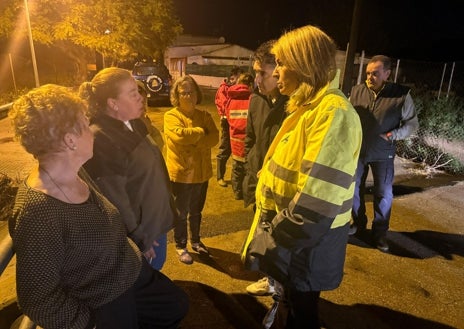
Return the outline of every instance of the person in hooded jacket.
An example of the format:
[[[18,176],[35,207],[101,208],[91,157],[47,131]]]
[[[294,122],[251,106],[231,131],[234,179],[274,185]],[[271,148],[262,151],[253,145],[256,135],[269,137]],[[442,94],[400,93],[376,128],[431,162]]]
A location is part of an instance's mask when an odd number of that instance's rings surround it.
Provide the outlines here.
[[[250,97],[253,91],[254,79],[252,75],[248,73],[244,73],[239,76],[237,83],[228,89],[228,100],[226,106],[226,115],[229,127],[230,144],[233,161],[231,179],[234,195],[236,200],[243,200],[243,180],[245,176],[245,143],[247,120],[248,110],[250,102]]]
[[[242,251],[242,260],[249,269],[257,269],[271,277],[283,287],[278,295],[283,299],[279,306],[288,311],[285,323],[286,329],[320,329],[318,306],[321,291],[337,289],[342,280],[355,183],[354,179],[361,146],[362,130],[359,116],[344,94],[339,89],[339,71],[336,66],[335,56],[337,48],[332,38],[315,26],[308,25],[283,34],[273,46],[272,51],[276,59],[276,67],[273,74],[277,79],[277,85],[281,93],[289,96],[287,115],[269,148],[263,162],[256,190],[256,211],[253,223]],[[264,320],[269,325],[272,314]]]
[[[238,78],[243,71],[240,67],[234,66],[231,70],[228,78],[224,79],[216,92],[215,99],[215,103],[220,120],[220,128],[221,132],[219,150],[216,157],[217,161],[217,168],[216,172],[218,185],[222,187],[227,187],[228,185],[224,178],[225,175],[227,162],[231,155],[231,150],[229,130],[229,126],[226,114],[226,107],[228,100],[228,95],[227,93],[228,89],[236,83]]]

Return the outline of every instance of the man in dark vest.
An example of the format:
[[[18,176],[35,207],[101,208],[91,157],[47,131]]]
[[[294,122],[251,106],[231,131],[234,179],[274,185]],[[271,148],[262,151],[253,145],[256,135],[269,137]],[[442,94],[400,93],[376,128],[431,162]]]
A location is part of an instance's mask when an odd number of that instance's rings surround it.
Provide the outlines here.
[[[373,195],[374,218],[372,225],[372,235],[374,246],[383,252],[388,252],[389,248],[386,236],[389,226],[393,198],[394,160],[396,149],[396,141],[407,138],[418,129],[418,121],[414,104],[408,87],[387,81],[391,73],[391,60],[386,55],[376,55],[367,63],[365,84],[354,86],[350,94],[350,101],[360,116],[363,132],[363,140],[356,175],[356,181],[352,212],[353,223],[350,229],[349,235],[362,234],[366,229],[367,222],[365,201],[364,197],[366,189],[365,185],[370,166],[374,182]]]

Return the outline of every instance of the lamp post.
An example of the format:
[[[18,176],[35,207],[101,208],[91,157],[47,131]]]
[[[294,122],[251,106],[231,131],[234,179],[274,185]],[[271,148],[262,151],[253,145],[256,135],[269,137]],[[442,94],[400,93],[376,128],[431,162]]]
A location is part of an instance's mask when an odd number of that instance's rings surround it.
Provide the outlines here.
[[[106,66],[105,57],[103,53],[102,52],[102,56],[103,68],[107,67]],[[107,29],[106,29],[104,33],[105,36],[108,36],[111,32],[111,30]],[[107,42],[107,38],[109,37],[105,37],[105,38]]]
[[[29,12],[28,5],[28,0],[24,0],[25,6],[25,12],[27,25],[29,41],[30,48],[31,50],[31,54],[34,72],[35,82],[36,87],[40,87],[38,72],[36,59],[34,46],[31,29]]]

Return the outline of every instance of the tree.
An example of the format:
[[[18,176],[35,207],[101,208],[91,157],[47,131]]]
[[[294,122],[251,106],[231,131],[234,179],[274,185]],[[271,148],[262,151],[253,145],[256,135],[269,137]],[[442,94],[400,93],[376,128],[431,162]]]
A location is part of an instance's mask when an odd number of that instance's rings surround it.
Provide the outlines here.
[[[182,27],[175,12],[172,0],[29,0],[28,4],[30,13],[32,34],[35,42],[53,47],[58,47],[79,66],[78,74],[81,81],[86,72],[86,65],[94,58],[94,52],[102,53],[107,63],[116,64],[121,61],[126,61],[140,57],[162,58],[164,52],[182,31]],[[27,32],[24,23],[24,0],[2,0],[0,7],[0,39],[9,39],[13,37],[26,38]]]

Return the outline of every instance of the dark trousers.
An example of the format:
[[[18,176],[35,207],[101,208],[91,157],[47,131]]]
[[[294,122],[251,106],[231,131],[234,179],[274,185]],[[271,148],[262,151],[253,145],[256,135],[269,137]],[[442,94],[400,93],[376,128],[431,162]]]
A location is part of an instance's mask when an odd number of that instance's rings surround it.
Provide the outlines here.
[[[142,256],[142,268],[138,278],[134,285],[128,290],[120,296],[111,302],[94,311],[96,329],[142,329],[155,328],[176,329],[183,318],[187,314],[189,303],[187,294],[173,283],[168,277],[150,267],[150,266]]]
[[[188,219],[190,230],[190,239],[191,243],[200,243],[200,227],[202,216],[202,212],[206,199],[208,185],[208,181],[201,183],[178,183],[172,182],[173,193],[179,214],[174,223],[174,237],[177,249],[184,249],[187,245],[187,219]]]
[[[304,292],[291,289],[286,288],[284,295],[279,304],[275,320],[271,327],[272,329],[276,328],[295,329],[320,329],[319,314],[319,307],[320,291],[312,291]]]
[[[230,134],[229,131],[229,124],[226,118],[221,118],[220,125],[221,123],[221,138],[219,147],[219,151],[216,157],[217,159],[217,180],[223,179],[225,174],[227,162],[231,154]]]
[[[373,190],[373,197],[374,217],[372,225],[372,231],[373,235],[378,237],[386,234],[389,228],[389,224],[391,212],[393,197],[394,163],[394,159],[390,159],[383,161],[366,162],[360,158],[356,172],[356,177],[355,190],[353,200],[352,217],[355,224],[359,227],[366,227],[367,223],[365,200],[366,186],[365,186],[369,168],[372,170],[373,181],[374,185]]]
[[[233,159],[232,171],[231,180],[232,186],[234,193],[238,194],[243,197],[243,181],[246,173],[245,164],[244,162]]]

